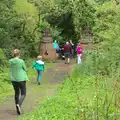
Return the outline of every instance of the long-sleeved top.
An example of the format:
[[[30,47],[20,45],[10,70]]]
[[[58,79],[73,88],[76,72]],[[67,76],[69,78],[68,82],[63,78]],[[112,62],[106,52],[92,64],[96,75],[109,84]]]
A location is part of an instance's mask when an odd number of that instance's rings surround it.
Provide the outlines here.
[[[82,54],[82,47],[81,46],[77,46],[77,54]]]
[[[54,42],[53,45],[53,47],[57,50],[59,50],[60,49],[58,43]]]
[[[38,60],[34,62],[32,67],[36,69],[37,70],[44,71],[44,62],[40,60]]]
[[[26,66],[24,61],[21,59],[16,57],[9,60],[10,65],[11,79],[13,81],[22,82],[20,81],[25,81],[29,80],[26,72],[27,72]]]

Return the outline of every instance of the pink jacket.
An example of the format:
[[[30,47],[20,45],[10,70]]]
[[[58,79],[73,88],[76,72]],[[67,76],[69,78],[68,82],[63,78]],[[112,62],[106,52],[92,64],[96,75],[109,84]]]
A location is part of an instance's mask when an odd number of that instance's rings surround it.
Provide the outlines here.
[[[77,54],[82,54],[82,47],[81,46],[77,46]]]

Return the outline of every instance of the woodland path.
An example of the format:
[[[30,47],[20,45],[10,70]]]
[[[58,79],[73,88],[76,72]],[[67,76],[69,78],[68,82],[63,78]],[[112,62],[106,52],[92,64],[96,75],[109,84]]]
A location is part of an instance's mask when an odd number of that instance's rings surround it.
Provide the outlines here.
[[[37,84],[35,78],[36,80],[36,76],[33,76],[33,79],[29,82],[27,84],[27,95],[25,100],[22,106],[22,108],[24,111],[24,113],[30,112],[30,111],[34,110],[37,106],[43,102],[45,98],[50,97],[56,94],[57,89],[62,83],[67,76],[67,75],[71,73],[73,65],[74,65],[75,61],[73,60],[72,60],[70,65],[64,64],[64,61],[60,60],[59,62],[58,60],[56,64],[51,67],[48,68],[43,74],[43,79],[40,86],[38,85]],[[12,97],[8,97],[6,101],[1,104],[0,105],[0,120],[14,120],[18,118],[16,117],[20,117],[16,114],[16,111],[14,103],[14,96],[10,96]]]

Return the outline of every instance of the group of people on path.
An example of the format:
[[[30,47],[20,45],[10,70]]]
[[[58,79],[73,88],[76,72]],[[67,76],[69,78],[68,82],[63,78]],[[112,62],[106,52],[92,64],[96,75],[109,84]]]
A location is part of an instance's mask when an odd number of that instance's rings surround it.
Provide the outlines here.
[[[25,63],[23,59],[21,59],[20,52],[20,50],[18,49],[14,49],[13,53],[14,57],[13,58],[9,60],[11,72],[11,79],[12,83],[15,93],[15,102],[17,114],[20,115],[21,113],[21,106],[26,96],[26,81],[29,81],[29,79],[27,75],[27,71]],[[38,56],[36,60],[34,62],[32,66],[32,68],[34,68],[37,72],[38,73],[37,80],[38,85],[40,85],[40,82],[42,78],[42,72],[44,71],[45,67],[44,62],[42,60],[42,56]],[[65,64],[70,64],[70,59],[73,54],[74,54],[73,47],[74,49],[74,44],[72,43],[72,39],[69,44],[69,42],[66,42],[66,43],[63,48],[64,49],[65,59]],[[82,48],[79,43],[77,47],[77,59],[79,65],[81,63],[82,49]],[[58,53],[60,48],[59,47],[59,46],[55,40],[55,43],[53,44],[55,49],[56,49],[56,53]]]
[[[56,40],[55,40],[53,44],[53,46],[56,50],[56,53],[59,54],[60,50],[61,49],[64,51],[65,59],[65,64],[70,64],[70,61],[71,57],[75,56],[74,55],[74,45],[71,39],[68,43],[67,41],[63,48],[61,48],[59,46]],[[83,48],[81,46],[79,42],[76,48],[77,56],[77,64],[79,64],[83,61],[81,60]]]

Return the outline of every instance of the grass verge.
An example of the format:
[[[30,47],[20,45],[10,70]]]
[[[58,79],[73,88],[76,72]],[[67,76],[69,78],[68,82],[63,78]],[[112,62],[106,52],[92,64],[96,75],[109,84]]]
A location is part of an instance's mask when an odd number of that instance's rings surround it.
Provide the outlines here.
[[[119,106],[119,92],[120,84],[118,81],[116,86],[115,81],[111,78],[103,76],[96,74],[96,75],[92,73],[92,69],[88,63],[83,64],[76,67],[71,76],[66,79],[59,89],[57,95],[52,97],[48,97],[43,104],[42,104],[35,110],[22,116],[19,120],[99,120],[97,119],[104,120],[115,120],[113,119],[119,120],[120,118],[120,114],[119,116],[120,110],[118,106]]]

